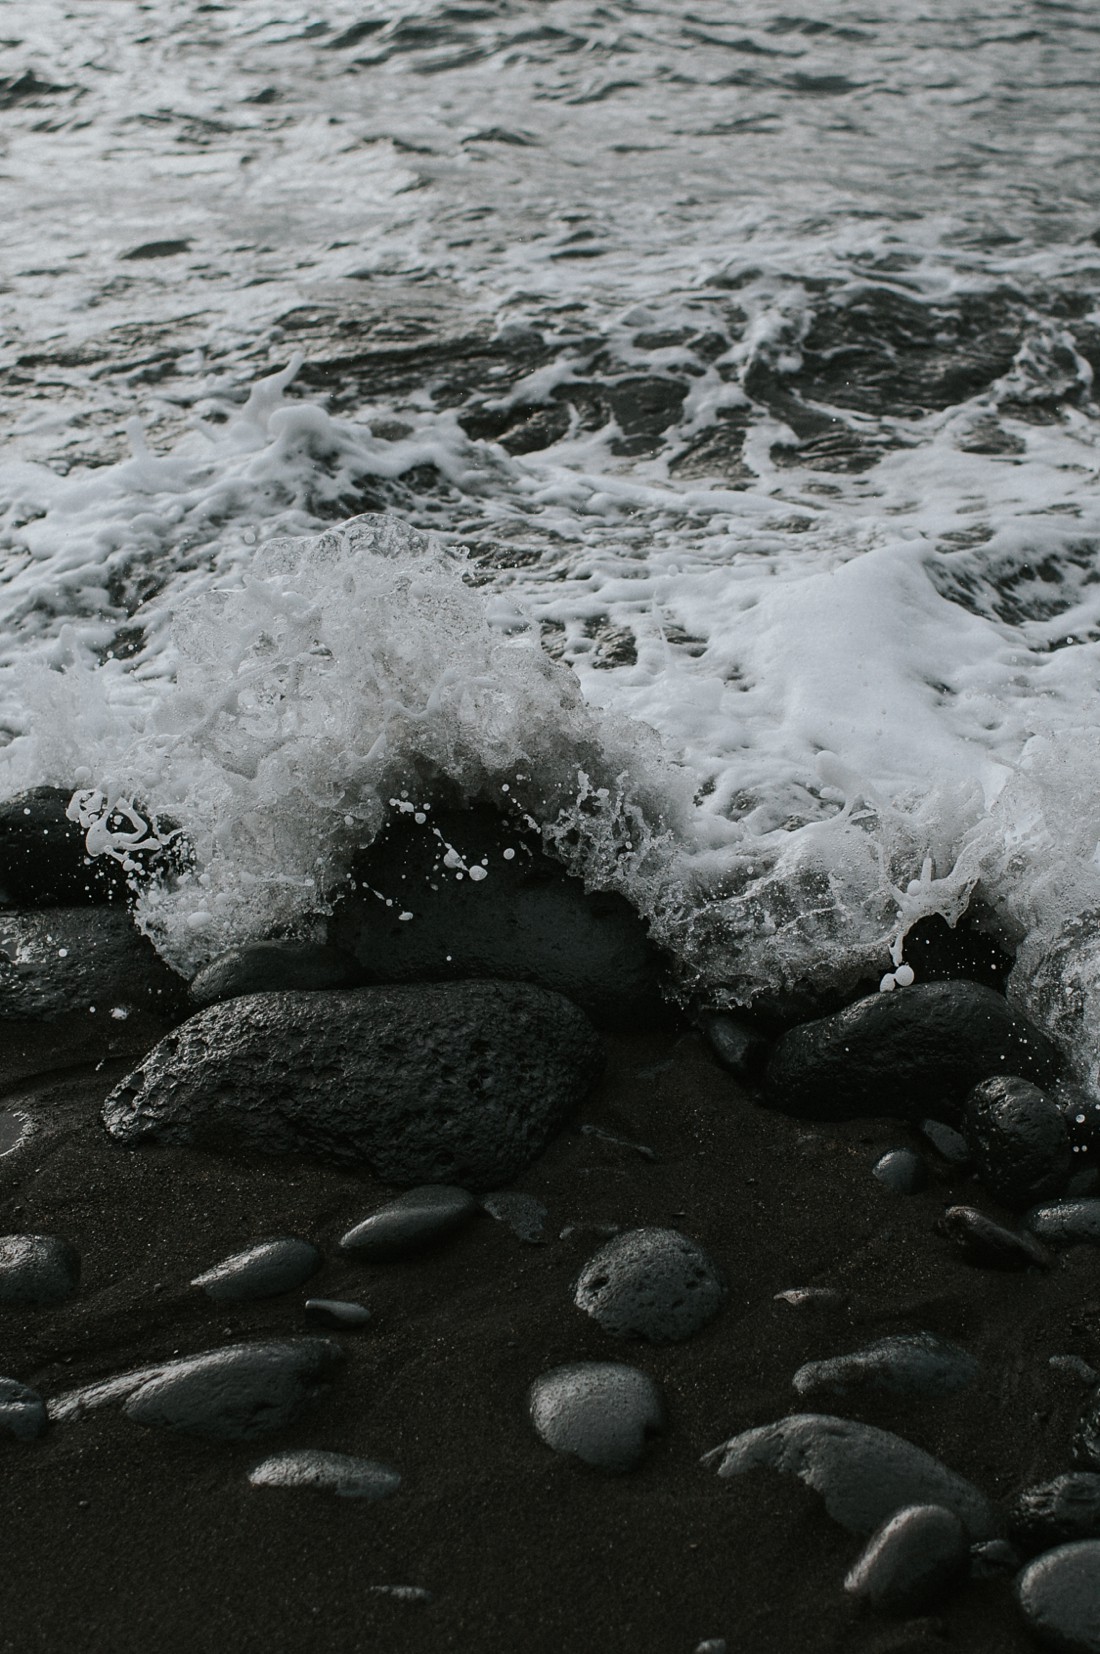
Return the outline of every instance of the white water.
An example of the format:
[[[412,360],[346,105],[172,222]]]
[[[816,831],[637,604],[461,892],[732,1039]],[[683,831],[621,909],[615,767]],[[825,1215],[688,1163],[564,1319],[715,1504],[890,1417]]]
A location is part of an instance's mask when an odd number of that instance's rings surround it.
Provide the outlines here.
[[[8,180],[21,206],[4,249],[11,343],[0,362],[10,435],[0,467],[2,789],[45,780],[139,799],[181,823],[198,851],[194,875],[144,897],[140,915],[170,961],[191,970],[232,939],[309,918],[402,788],[421,802],[440,778],[528,809],[595,883],[626,889],[680,958],[686,977],[736,1000],[801,979],[845,980],[898,963],[907,925],[928,911],[956,918],[976,891],[1023,946],[1016,990],[1096,1076],[1100,976],[1086,931],[1069,970],[1041,963],[1066,919],[1100,903],[1099,462],[1089,329],[1100,327],[1095,85],[1100,28],[1087,6],[1012,0],[976,7],[837,4],[783,17],[767,6],[454,5],[215,8],[154,0],[136,34],[131,6],[82,8],[41,0],[11,23],[0,69],[63,88],[17,99],[6,114]],[[463,416],[484,409],[504,433],[510,407],[566,410],[543,447],[510,451]],[[619,392],[634,377],[678,387],[665,425],[641,434]],[[343,539],[332,525],[382,504],[470,560],[366,527]],[[186,250],[133,260],[121,255],[153,241],[188,241]]]

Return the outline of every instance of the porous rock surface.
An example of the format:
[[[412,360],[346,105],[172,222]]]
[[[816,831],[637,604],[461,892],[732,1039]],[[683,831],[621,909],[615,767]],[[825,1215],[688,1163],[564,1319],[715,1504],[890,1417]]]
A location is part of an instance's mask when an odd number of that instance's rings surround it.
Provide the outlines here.
[[[358,1456],[317,1449],[299,1449],[276,1454],[262,1461],[249,1472],[248,1480],[252,1486],[312,1490],[373,1502],[392,1494],[400,1486],[401,1476],[397,1471],[379,1462]]]
[[[539,1437],[556,1452],[572,1454],[593,1467],[616,1473],[629,1471],[642,1461],[648,1440],[665,1426],[665,1408],[660,1389],[648,1375],[626,1363],[584,1361],[554,1368],[540,1375],[532,1384],[527,1395],[529,1416]]]
[[[794,1375],[793,1386],[800,1395],[844,1397],[865,1392],[898,1395],[945,1395],[966,1387],[979,1375],[979,1363],[967,1351],[930,1333],[920,1332],[883,1337],[872,1344],[849,1353],[805,1363]]]
[[[108,1098],[102,1116],[109,1132],[122,1144],[153,1140],[217,1149],[237,1146],[266,1153],[305,1152],[342,1165],[368,1165],[382,1180],[404,1185],[446,1181],[484,1190],[511,1179],[536,1156],[594,1081],[602,1063],[601,1043],[581,1011],[557,994],[525,983],[467,982],[239,997],[204,1009],[168,1035]]]
[[[613,1337],[640,1337],[655,1343],[678,1342],[695,1334],[717,1314],[724,1296],[724,1285],[711,1259],[695,1241],[677,1230],[649,1227],[625,1231],[600,1248],[586,1263],[575,1284],[573,1301]]]
[[[186,1003],[186,985],[159,957],[122,908],[69,907],[0,913],[0,1020],[52,1020],[75,1011],[90,1011],[106,1019],[114,1009],[140,1009],[170,1017]]]
[[[1049,1481],[1030,1485],[1022,1489],[1012,1501],[1008,1511],[1009,1529],[1013,1541],[1029,1555],[1063,1544],[1088,1539],[1100,1539],[1100,1473],[1083,1471],[1061,1475]]]
[[[766,1070],[766,1102],[783,1111],[808,1118],[829,1119],[890,1115],[918,1119],[943,1102],[956,1109],[970,1090],[990,1075],[1011,1073],[1044,1085],[1058,1072],[1058,1053],[1043,1033],[1012,1012],[1006,1000],[993,989],[965,980],[919,984],[894,992],[866,996],[836,1014],[792,1028],[778,1040]]]

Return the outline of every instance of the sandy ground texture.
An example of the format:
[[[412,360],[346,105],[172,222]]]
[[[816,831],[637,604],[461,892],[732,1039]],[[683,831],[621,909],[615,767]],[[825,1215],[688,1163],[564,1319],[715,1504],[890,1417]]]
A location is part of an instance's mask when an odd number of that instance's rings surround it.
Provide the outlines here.
[[[956,1257],[935,1227],[946,1206],[966,1199],[1003,1218],[967,1175],[934,1160],[930,1186],[912,1197],[890,1193],[870,1173],[882,1150],[916,1142],[906,1127],[885,1119],[815,1127],[761,1109],[715,1062],[694,1030],[613,1039],[605,1077],[572,1124],[516,1185],[548,1208],[545,1244],[529,1244],[487,1214],[415,1261],[369,1265],[340,1255],[338,1237],[392,1193],[372,1179],[307,1162],[112,1144],[98,1122],[102,1098],[164,1028],[136,1013],[126,1023],[7,1024],[0,1035],[1,1107],[28,1115],[33,1135],[0,1160],[0,1232],[61,1233],[79,1248],[84,1270],[78,1294],[57,1308],[3,1308],[0,1370],[51,1397],[122,1371],[241,1339],[316,1333],[302,1310],[307,1296],[359,1299],[373,1311],[363,1330],[338,1335],[348,1357],[329,1388],[293,1427],[267,1440],[221,1448],[141,1428],[112,1406],[52,1427],[38,1442],[0,1442],[4,1518],[0,1632],[2,1654],[292,1650],[398,1654],[689,1654],[706,1638],[725,1638],[732,1654],[907,1654],[926,1649],[1002,1654],[1034,1648],[1003,1579],[965,1585],[933,1617],[891,1622],[847,1600],[841,1582],[862,1543],[832,1522],[815,1493],[766,1471],[722,1481],[699,1457],[737,1432],[807,1408],[790,1386],[803,1361],[849,1351],[891,1332],[925,1330],[961,1343],[984,1363],[978,1383],[943,1399],[865,1399],[818,1407],[898,1431],[998,1498],[1070,1467],[1069,1440],[1087,1390],[1052,1354],[1100,1361],[1100,1270],[1095,1249],[1070,1248],[1049,1274],[978,1269]],[[722,1314],[692,1339],[672,1347],[615,1341],[572,1304],[571,1282],[612,1225],[679,1227],[706,1247],[729,1283]],[[658,1380],[668,1400],[669,1427],[634,1473],[610,1477],[544,1447],[525,1415],[526,1387],[545,1369],[577,1359],[627,1360]],[[323,1248],[325,1267],[305,1288],[265,1302],[215,1306],[188,1286],[193,1276],[258,1237],[299,1234]],[[378,1504],[248,1484],[248,1470],[273,1450],[310,1446],[375,1457],[401,1471],[402,1487]],[[796,1307],[774,1295],[804,1285],[837,1288],[845,1298],[833,1307]],[[416,1586],[430,1601],[377,1590]]]

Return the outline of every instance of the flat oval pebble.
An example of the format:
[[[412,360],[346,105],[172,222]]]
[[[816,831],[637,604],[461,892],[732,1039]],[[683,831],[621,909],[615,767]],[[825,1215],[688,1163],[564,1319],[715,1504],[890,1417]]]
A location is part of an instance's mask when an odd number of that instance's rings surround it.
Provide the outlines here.
[[[969,1557],[968,1539],[957,1514],[938,1504],[909,1505],[893,1515],[875,1531],[844,1581],[844,1590],[883,1613],[903,1617],[919,1614],[934,1606],[965,1567]]]
[[[0,1236],[0,1304],[47,1306],[65,1301],[76,1289],[80,1274],[80,1258],[70,1243],[58,1236],[30,1234]]]
[[[33,1440],[43,1434],[47,1427],[48,1420],[45,1402],[36,1391],[12,1378],[0,1378],[0,1437],[24,1441]]]
[[[1063,1190],[1074,1166],[1069,1132],[1063,1113],[1043,1090],[1020,1076],[1001,1074],[986,1079],[969,1093],[964,1104],[963,1127],[979,1179],[995,1198],[1011,1208],[1020,1209]]]
[[[340,1249],[364,1260],[382,1262],[410,1255],[447,1236],[467,1223],[480,1209],[477,1200],[465,1189],[444,1185],[426,1185],[409,1190],[350,1229],[340,1240]]]
[[[657,1383],[636,1368],[620,1363],[586,1361],[557,1367],[538,1377],[529,1389],[527,1399],[530,1418],[539,1437],[557,1452],[575,1455],[588,1465],[612,1472],[627,1472],[641,1462],[649,1438],[665,1427],[665,1406]]]
[[[1074,1199],[1064,1199],[1038,1205],[1028,1212],[1025,1219],[1028,1229],[1045,1243],[1055,1246],[1078,1244],[1100,1245],[1100,1196]]]
[[[220,1302],[243,1301],[270,1298],[296,1289],[319,1270],[323,1261],[320,1251],[310,1243],[294,1237],[281,1237],[261,1241],[241,1252],[230,1256],[192,1280],[191,1285],[202,1290],[210,1299]]]
[[[915,1193],[924,1187],[928,1179],[927,1167],[921,1157],[912,1150],[898,1149],[883,1154],[872,1168],[873,1176],[887,1188],[896,1193],[906,1195]]]
[[[1048,1268],[1051,1260],[1048,1255],[1031,1235],[1011,1230],[995,1222],[973,1207],[958,1204],[945,1211],[942,1228],[954,1246],[968,1261],[983,1266],[1013,1271],[1033,1267]]]
[[[365,1306],[353,1301],[313,1298],[305,1300],[304,1311],[310,1319],[331,1327],[352,1329],[364,1326],[371,1319],[371,1311]]]
[[[694,1335],[718,1313],[725,1291],[713,1262],[697,1243],[677,1230],[652,1227],[625,1231],[603,1246],[586,1263],[573,1287],[576,1306],[594,1318],[605,1331],[616,1337],[641,1337],[653,1342],[677,1342]]]
[[[867,1536],[902,1508],[917,1504],[939,1504],[958,1515],[971,1541],[996,1537],[999,1524],[989,1500],[973,1485],[926,1452],[890,1432],[850,1420],[819,1414],[796,1414],[737,1435],[704,1455],[701,1462],[715,1466],[720,1477],[733,1477],[761,1467],[796,1477],[821,1495],[830,1516],[851,1532]]]
[[[288,1426],[312,1396],[318,1381],[326,1377],[342,1356],[340,1346],[328,1340],[310,1338],[225,1346],[174,1362],[155,1377],[134,1390],[124,1405],[125,1415],[142,1426],[165,1429],[215,1442],[246,1441]]]
[[[1013,1539],[1029,1556],[1065,1543],[1089,1539],[1100,1539],[1100,1474],[1092,1472],[1077,1472],[1062,1475],[1048,1481],[1027,1486],[1014,1497],[1008,1511],[1009,1529]]]
[[[863,1391],[897,1395],[944,1395],[960,1390],[973,1382],[981,1369],[977,1360],[960,1347],[926,1332],[889,1336],[854,1352],[804,1364],[796,1373],[792,1382],[799,1395],[843,1397]]]
[[[340,1497],[376,1501],[390,1495],[400,1486],[402,1476],[395,1470],[377,1461],[336,1452],[313,1449],[303,1449],[280,1453],[264,1460],[250,1471],[248,1481],[254,1486],[317,1490],[332,1493]]]
[[[1044,1553],[1023,1570],[1017,1582],[1017,1597],[1028,1627],[1042,1646],[1066,1654],[1100,1654],[1100,1541],[1092,1540],[1065,1545]]]

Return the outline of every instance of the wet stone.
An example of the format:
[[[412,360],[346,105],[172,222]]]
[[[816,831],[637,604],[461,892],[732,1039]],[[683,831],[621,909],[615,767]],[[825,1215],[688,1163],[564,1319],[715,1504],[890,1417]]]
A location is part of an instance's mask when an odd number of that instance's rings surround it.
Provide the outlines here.
[[[371,1311],[365,1306],[353,1301],[312,1298],[305,1301],[304,1310],[309,1319],[321,1325],[344,1330],[354,1330],[365,1326],[371,1318]]]
[[[1077,1244],[1100,1245],[1100,1197],[1087,1197],[1078,1199],[1065,1199],[1038,1205],[1027,1213],[1025,1220],[1028,1229],[1040,1240],[1054,1247]]]
[[[1048,1481],[1027,1486],[1016,1495],[1010,1505],[1008,1515],[1009,1531],[1014,1542],[1029,1556],[1066,1543],[1089,1539],[1100,1539],[1100,1474],[1088,1471],[1064,1474]]]
[[[888,1189],[897,1194],[910,1195],[920,1191],[926,1185],[928,1178],[927,1168],[921,1157],[913,1151],[904,1148],[883,1153],[872,1169],[873,1176]]]
[[[714,1264],[698,1244],[679,1231],[661,1228],[640,1228],[624,1232],[599,1249],[584,1266],[574,1286],[574,1303],[614,1337],[638,1337],[657,1343],[682,1341],[700,1330],[719,1312],[725,1291]]]
[[[251,1440],[289,1426],[312,1397],[320,1381],[327,1377],[342,1357],[340,1346],[328,1340],[306,1338],[225,1346],[174,1362],[130,1393],[123,1407],[127,1418],[145,1427],[170,1431],[216,1443]]]
[[[665,1428],[665,1408],[660,1389],[648,1375],[626,1364],[585,1361],[561,1366],[542,1374],[530,1387],[527,1400],[530,1419],[540,1438],[557,1452],[574,1455],[587,1464],[613,1473],[633,1470],[643,1458],[648,1440]]]
[[[949,1164],[959,1168],[969,1166],[971,1159],[969,1147],[964,1136],[946,1123],[932,1119],[925,1119],[920,1122],[921,1133],[939,1156]]]
[[[339,1497],[375,1501],[389,1496],[400,1486],[401,1476],[397,1471],[377,1461],[332,1451],[305,1449],[280,1453],[265,1459],[250,1471],[248,1479],[252,1486],[310,1490],[332,1493]]]
[[[198,972],[189,986],[192,1002],[201,1006],[248,994],[291,990],[322,991],[353,986],[361,978],[356,962],[339,949],[322,944],[272,940],[240,945],[227,950]]]
[[[942,1229],[952,1244],[967,1260],[979,1266],[1014,1271],[1032,1267],[1047,1268],[1050,1264],[1050,1257],[1031,1235],[1011,1230],[993,1221],[973,1207],[957,1205],[946,1210],[942,1222]]]
[[[1062,1113],[1052,1099],[1031,1082],[1013,1075],[996,1075],[984,1081],[968,1094],[964,1107],[964,1131],[978,1175],[985,1187],[1002,1203],[1018,1210],[1063,1189],[1074,1166],[1069,1132]]]
[[[750,1080],[758,1076],[766,1061],[770,1042],[760,1029],[747,1019],[723,1012],[708,1012],[702,1019],[701,1026],[709,1046],[721,1065],[739,1079]]]
[[[919,1614],[935,1605],[961,1573],[968,1559],[968,1541],[961,1522],[955,1512],[935,1504],[911,1505],[897,1512],[874,1533],[844,1581],[844,1588],[850,1595],[865,1601],[881,1613],[902,1617]]]
[[[411,1190],[376,1211],[345,1233],[340,1242],[341,1250],[368,1262],[387,1262],[414,1254],[454,1233],[479,1212],[478,1202],[467,1190],[443,1185],[426,1185]]]
[[[89,857],[84,833],[78,822],[66,815],[73,791],[41,785],[0,804],[0,899],[5,905],[30,908],[83,905],[126,900],[126,875],[120,863],[110,856]]]
[[[1023,1559],[1015,1547],[1004,1539],[995,1539],[976,1543],[970,1547],[970,1573],[973,1580],[1004,1579],[1013,1577],[1020,1569]]]
[[[13,1439],[19,1441],[34,1441],[46,1431],[48,1420],[46,1407],[42,1398],[36,1391],[12,1378],[0,1378],[0,1439]]]
[[[94,1007],[96,1015],[105,1019],[115,1007],[136,1008],[167,1016],[175,1014],[185,1001],[186,984],[160,960],[150,942],[137,931],[128,913],[121,908],[64,907],[0,914],[0,1019],[50,1021],[73,1012],[87,1012]]]
[[[794,1375],[793,1386],[800,1395],[808,1397],[825,1396],[842,1398],[865,1392],[905,1396],[937,1396],[950,1394],[969,1386],[981,1371],[978,1361],[962,1348],[926,1332],[886,1337],[852,1353],[806,1363]]]
[[[994,990],[969,981],[921,983],[892,993],[875,993],[830,1016],[792,1028],[777,1041],[766,1071],[766,1096],[771,1106],[801,1117],[831,1119],[871,1116],[919,1117],[933,1098],[959,1105],[972,1088],[990,1075],[1011,1072],[1044,1084],[1054,1077],[1059,1064],[1056,1051],[1044,1034],[1011,1012],[1006,1000]]]
[[[263,1240],[244,1250],[227,1258],[192,1280],[191,1285],[202,1290],[208,1298],[220,1302],[246,1301],[274,1297],[299,1287],[320,1269],[323,1260],[320,1251],[310,1243],[294,1237],[283,1237]]]
[[[868,1535],[904,1507],[917,1504],[939,1504],[958,1515],[971,1541],[996,1537],[998,1524],[991,1504],[978,1489],[920,1448],[889,1432],[837,1416],[801,1413],[740,1434],[705,1454],[702,1463],[714,1466],[721,1477],[733,1477],[761,1467],[796,1477],[822,1496],[829,1516],[855,1534]]]
[[[75,1248],[61,1237],[49,1235],[19,1234],[0,1236],[0,1305],[33,1305],[43,1307],[63,1302],[75,1292],[80,1278],[80,1260]]]
[[[1100,1654],[1100,1541],[1090,1540],[1062,1546],[1044,1553],[1024,1569],[1017,1582],[1017,1597],[1026,1623],[1042,1647],[1058,1651],[1062,1654]]]

